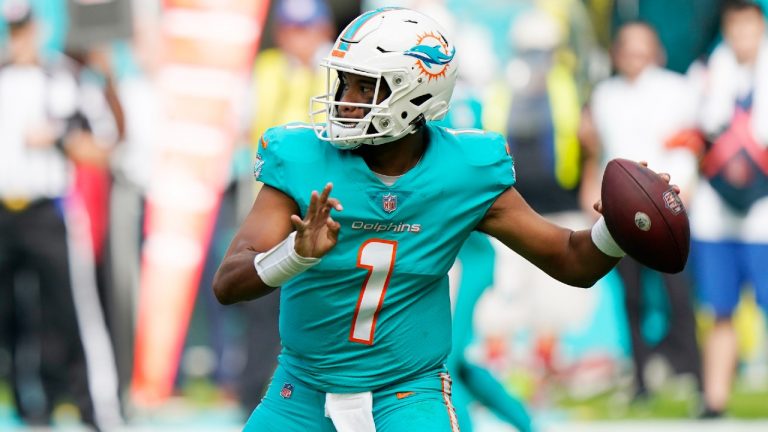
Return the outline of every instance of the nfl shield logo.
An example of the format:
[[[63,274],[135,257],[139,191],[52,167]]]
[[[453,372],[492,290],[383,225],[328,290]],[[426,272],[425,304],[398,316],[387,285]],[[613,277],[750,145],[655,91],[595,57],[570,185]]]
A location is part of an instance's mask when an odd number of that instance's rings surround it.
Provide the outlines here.
[[[671,190],[667,191],[663,194],[663,198],[665,202],[666,207],[675,215],[679,214],[683,209],[683,205],[678,195]]]
[[[382,206],[385,212],[390,213],[394,212],[397,208],[397,195],[390,193],[386,193],[388,194],[383,195],[382,202]]]
[[[291,397],[294,388],[293,384],[285,383],[280,393],[281,397],[287,399]]]

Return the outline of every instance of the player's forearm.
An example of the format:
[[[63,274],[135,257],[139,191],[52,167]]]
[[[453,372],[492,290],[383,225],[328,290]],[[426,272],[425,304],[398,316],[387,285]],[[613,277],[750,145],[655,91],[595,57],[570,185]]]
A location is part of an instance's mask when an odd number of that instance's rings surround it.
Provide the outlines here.
[[[551,239],[552,245],[561,244],[559,248],[550,249],[550,253],[536,257],[530,257],[535,264],[552,277],[568,285],[586,288],[591,287],[617,263],[619,259],[610,257],[599,250],[592,241],[590,230],[574,231],[562,230],[560,235],[564,236],[558,240]]]
[[[611,270],[618,262],[620,258],[611,257],[600,251],[592,240],[590,229],[572,232],[569,239],[569,246],[565,261],[561,268],[564,273],[561,280],[571,285],[585,288],[593,286],[596,282]]]
[[[257,252],[243,251],[229,256],[223,260],[214,277],[213,284],[214,294],[219,302],[226,305],[255,299],[265,295],[276,289],[267,285],[262,281],[254,266],[254,258]]]

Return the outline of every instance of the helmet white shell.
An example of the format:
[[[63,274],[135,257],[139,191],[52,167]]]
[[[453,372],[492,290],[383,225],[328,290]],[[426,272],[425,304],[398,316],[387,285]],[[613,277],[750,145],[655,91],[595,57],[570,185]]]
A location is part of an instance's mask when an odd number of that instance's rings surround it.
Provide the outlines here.
[[[364,144],[377,145],[393,141],[415,131],[426,121],[442,119],[447,111],[457,76],[455,56],[456,51],[442,27],[430,18],[416,11],[400,8],[383,8],[364,13],[349,24],[339,36],[328,56],[320,62],[327,70],[326,94],[311,98],[310,115],[318,137],[340,148],[352,149]],[[339,72],[361,75],[376,79],[375,95],[370,104],[346,103],[338,100]],[[338,114],[341,105],[363,107],[367,112],[362,119],[341,118]],[[385,99],[376,103],[384,81],[392,93]]]

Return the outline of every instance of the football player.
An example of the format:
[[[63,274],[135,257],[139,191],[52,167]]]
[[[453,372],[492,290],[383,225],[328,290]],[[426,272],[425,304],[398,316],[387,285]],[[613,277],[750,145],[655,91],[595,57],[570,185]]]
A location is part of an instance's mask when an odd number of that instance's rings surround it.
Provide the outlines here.
[[[556,278],[574,286],[590,287],[616,264],[623,253],[610,236],[602,219],[590,230],[573,232],[550,223],[533,211],[516,191],[514,166],[503,136],[478,130],[452,130],[429,124],[445,116],[456,78],[456,51],[449,36],[437,23],[422,14],[403,8],[382,8],[362,14],[343,30],[322,65],[328,70],[327,93],[312,99],[311,116],[320,119],[312,124],[290,124],[269,129],[260,140],[255,175],[264,185],[217,271],[213,289],[220,302],[228,304],[255,299],[281,287],[280,330],[283,347],[269,390],[244,427],[249,431],[453,431],[459,429],[451,402],[451,381],[444,365],[451,345],[451,316],[447,273],[468,234],[476,230],[490,234]]]

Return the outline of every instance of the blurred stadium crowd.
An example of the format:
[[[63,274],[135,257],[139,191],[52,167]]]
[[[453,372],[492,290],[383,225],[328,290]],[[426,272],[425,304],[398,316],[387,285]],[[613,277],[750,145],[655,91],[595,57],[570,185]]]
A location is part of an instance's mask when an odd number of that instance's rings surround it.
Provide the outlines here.
[[[463,364],[485,368],[534,418],[626,418],[659,416],[689,418],[768,418],[768,349],[764,314],[768,299],[768,41],[764,14],[768,1],[690,0],[273,0],[189,1],[173,0],[2,0],[0,83],[0,428],[80,422],[104,431],[144,421],[176,401],[228,413],[232,425],[240,424],[258,403],[281,350],[277,328],[278,292],[248,304],[224,307],[217,303],[209,286],[235,230],[259,192],[251,171],[261,134],[272,125],[308,119],[309,98],[324,92],[324,75],[316,65],[345,25],[362,11],[383,6],[414,7],[442,23],[455,38],[461,74],[445,126],[456,128],[481,128],[505,134],[515,161],[518,190],[538,213],[572,229],[589,227],[598,216],[591,205],[600,198],[601,171],[608,160],[618,157],[648,161],[652,170],[671,173],[689,212],[693,243],[688,269],[677,275],[658,274],[628,258],[589,291],[562,286],[499,244],[479,235],[471,239],[452,272],[456,314],[454,347]],[[514,425],[521,412],[476,399],[465,402],[476,419],[494,415]]]

